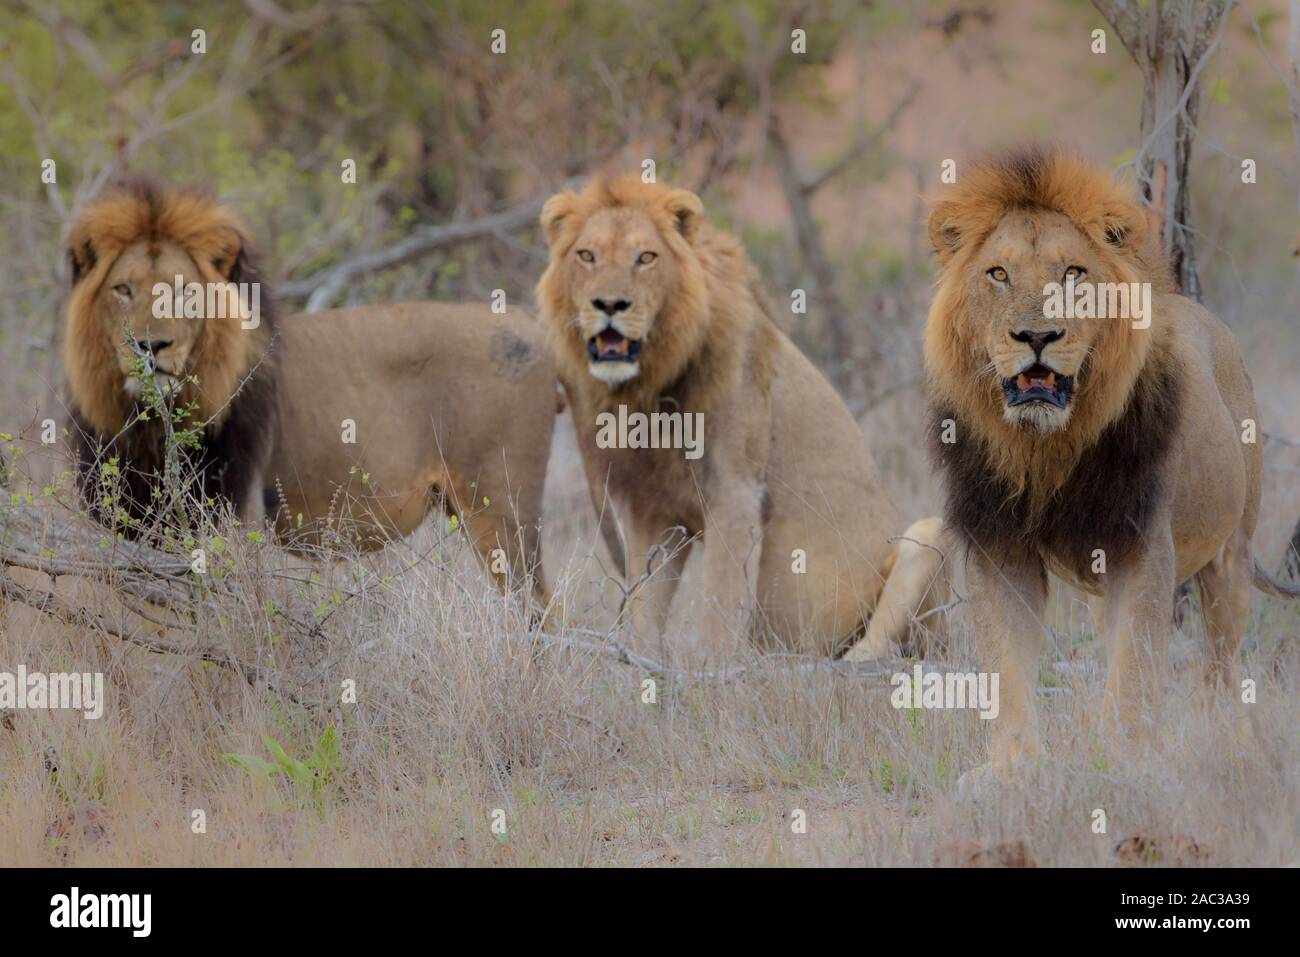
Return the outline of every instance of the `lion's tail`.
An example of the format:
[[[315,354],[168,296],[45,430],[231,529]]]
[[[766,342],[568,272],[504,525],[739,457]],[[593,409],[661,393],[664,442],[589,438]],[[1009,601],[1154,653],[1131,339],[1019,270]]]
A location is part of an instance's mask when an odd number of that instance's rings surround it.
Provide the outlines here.
[[[1300,600],[1300,584],[1294,585],[1277,581],[1264,570],[1256,558],[1254,562],[1253,583],[1256,588],[1269,595],[1286,600]]]
[[[864,635],[844,656],[848,661],[867,660],[899,654],[913,624],[930,619],[949,601],[950,586],[943,568],[945,560],[942,520],[936,516],[913,523],[903,535],[894,540],[894,548],[881,571],[884,583]],[[933,629],[942,624],[939,620],[931,620],[926,625]]]

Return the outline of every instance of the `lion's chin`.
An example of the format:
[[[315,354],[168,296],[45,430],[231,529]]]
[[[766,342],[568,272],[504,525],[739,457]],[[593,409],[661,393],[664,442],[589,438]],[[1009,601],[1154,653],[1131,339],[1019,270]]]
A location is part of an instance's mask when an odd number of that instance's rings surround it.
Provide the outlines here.
[[[1004,421],[1016,428],[1029,433],[1045,435],[1065,429],[1071,416],[1072,406],[1059,407],[1043,401],[1035,401],[1022,404],[1004,406],[1003,413]]]
[[[639,361],[594,361],[589,363],[589,371],[592,377],[604,383],[611,388],[636,378],[639,374]]]

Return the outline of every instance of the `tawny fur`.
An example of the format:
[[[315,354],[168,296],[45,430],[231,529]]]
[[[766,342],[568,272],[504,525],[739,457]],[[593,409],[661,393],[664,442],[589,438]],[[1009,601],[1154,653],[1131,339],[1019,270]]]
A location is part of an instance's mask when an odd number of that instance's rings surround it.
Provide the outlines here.
[[[129,258],[146,296],[154,280],[173,281],[159,263],[182,270],[186,282],[258,281],[237,216],[200,189],[169,189],[157,181],[136,177],[112,189],[83,210],[68,232],[68,250],[74,285],[68,309],[65,355],[83,488],[94,485],[97,463],[110,453],[126,460],[128,497],[146,508],[162,462],[158,424],[136,422],[122,354],[124,337],[161,335],[186,348],[179,361],[198,384],[186,383],[178,403],[194,402],[205,425],[201,468],[205,493],[221,493],[236,480],[231,496],[241,517],[259,518],[269,507],[282,541],[297,549],[350,541],[372,549],[408,534],[437,506],[457,515],[495,581],[504,587],[531,579],[541,606],[549,600],[540,568],[541,499],[556,409],[556,385],[537,322],[520,310],[498,317],[485,305],[412,304],[337,310],[276,321],[269,289],[262,288],[262,325],[251,331],[230,320],[152,321],[143,298],[130,308],[115,306],[105,280]],[[356,444],[343,442],[343,420],[356,423]]]
[[[569,398],[593,500],[604,519],[607,543],[630,581],[639,579],[653,557],[656,573],[632,594],[629,616],[644,639],[661,638],[678,580],[694,540],[703,537],[705,651],[720,656],[745,636],[782,646],[837,654],[859,636],[879,597],[902,523],[868,453],[860,429],[828,383],[775,325],[751,264],[736,239],[708,223],[697,195],[630,176],[596,180],[580,193],[560,193],[545,204],[541,219],[551,258],[536,290],[553,357]],[[597,415],[621,406],[632,412],[702,413],[705,432],[703,458],[688,461],[681,449],[605,449],[596,447]],[[587,343],[605,320],[593,310],[596,296],[628,302],[614,320],[628,338],[643,343],[634,378],[612,385],[593,374]],[[907,602],[911,613],[943,592],[936,584],[937,554],[926,550],[927,569],[902,579],[919,583]],[[892,626],[877,641],[881,655],[905,640],[910,617],[890,615]],[[807,558],[807,573],[796,571],[797,549]],[[668,558],[654,546],[667,543]]]
[[[170,187],[148,176],[132,176],[112,185],[79,212],[68,229],[66,247],[73,286],[66,309],[63,351],[80,488],[95,487],[101,461],[116,455],[122,468],[126,512],[138,520],[150,516],[164,458],[164,432],[155,416],[141,420],[138,394],[128,389],[129,341],[161,337],[172,343],[162,355],[182,383],[176,409],[195,408],[181,427],[200,429],[202,448],[181,452],[182,466],[196,482],[201,497],[228,502],[243,519],[259,516],[261,474],[275,428],[275,321],[273,297],[263,285],[238,217],[203,189]],[[176,274],[188,282],[219,284],[231,308],[227,318],[156,319],[151,316],[154,282],[172,283]],[[253,329],[242,327],[232,282],[261,285],[260,323]],[[111,288],[127,280],[135,290],[131,299],[119,301]]]
[[[927,368],[937,396],[954,406],[988,448],[991,464],[1018,489],[1028,487],[1037,505],[1045,503],[1058,483],[1064,481],[1081,452],[1124,410],[1139,372],[1148,365],[1150,349],[1167,352],[1171,346],[1165,325],[1152,334],[1123,322],[1102,322],[1091,345],[1091,375],[1078,386],[1071,430],[1031,442],[1003,420],[1001,391],[993,377],[977,375],[987,359],[977,338],[979,327],[966,321],[968,284],[953,279],[969,275],[973,258],[1008,210],[1041,208],[1060,212],[1090,240],[1116,282],[1152,282],[1157,293],[1171,292],[1167,268],[1159,250],[1148,237],[1145,213],[1133,201],[1131,191],[1073,154],[1057,153],[1048,161],[1031,152],[972,166],[933,206],[929,222],[930,237],[940,258],[940,272],[924,340]]]
[[[198,271],[186,280],[201,282],[225,282],[246,244],[243,227],[234,212],[197,187],[169,189],[159,182],[145,177],[134,177],[114,186],[84,208],[70,226],[66,241],[74,285],[68,304],[64,346],[65,367],[71,394],[87,422],[100,432],[113,433],[122,428],[130,402],[115,357],[115,342],[98,315],[103,283],[115,260],[128,248],[140,243],[152,248],[170,240],[190,255]],[[197,402],[199,417],[218,426],[229,411],[228,400],[248,372],[268,352],[269,324],[251,334],[236,322],[203,323],[200,342],[194,347],[199,359],[192,370],[200,386],[186,385],[182,400]]]
[[[549,600],[542,573],[540,541],[541,503],[557,407],[557,385],[538,322],[517,306],[499,316],[486,304],[411,303],[357,307],[286,317],[280,332],[291,360],[281,370],[281,427],[268,470],[268,504],[281,538],[297,547],[329,545],[341,540],[374,549],[412,533],[434,509],[456,516],[494,580],[504,588],[531,578],[539,607]],[[342,442],[345,419],[355,427],[355,444]]]
[[[948,525],[964,540],[972,609],[986,668],[1002,672],[1002,704],[990,767],[1001,768],[1038,753],[1035,694],[1048,570],[1107,601],[1104,627],[1111,660],[1103,712],[1109,727],[1135,733],[1153,720],[1176,583],[1194,575],[1201,590],[1207,635],[1207,680],[1228,683],[1233,655],[1245,631],[1250,583],[1258,574],[1251,548],[1260,497],[1260,446],[1242,439],[1257,416],[1251,383],[1232,335],[1217,318],[1172,290],[1166,265],[1147,232],[1145,210],[1131,188],[1076,155],[1048,148],[1031,148],[966,166],[957,182],[934,202],[928,228],[941,265],[924,337],[933,427],[950,423],[956,441],[933,441],[936,460],[948,477]],[[1001,380],[1032,359],[1030,346],[1012,338],[1017,331],[1060,332],[1038,355],[1077,379],[1068,420],[1053,432],[1034,431],[1006,420]],[[1044,286],[1072,267],[1084,267],[1091,282],[1150,282],[1154,309],[1149,329],[1122,318],[1055,319],[1043,312]],[[1004,270],[1005,283],[989,280],[990,267]]]

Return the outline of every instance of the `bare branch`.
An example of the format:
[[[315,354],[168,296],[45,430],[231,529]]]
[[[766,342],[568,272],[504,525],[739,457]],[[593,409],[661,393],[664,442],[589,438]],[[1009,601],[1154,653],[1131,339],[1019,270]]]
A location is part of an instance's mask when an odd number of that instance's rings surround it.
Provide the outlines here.
[[[25,587],[0,571],[0,597],[18,601],[58,620],[83,626],[141,647],[153,653],[187,656],[210,662],[242,676],[250,686],[264,685],[275,693],[276,689],[263,669],[254,664],[242,661],[214,648],[189,645],[128,631],[111,624],[87,609],[74,606],[53,593]],[[310,706],[291,693],[279,692],[299,705]]]
[[[1141,24],[1141,10],[1130,0],[1093,0],[1093,5],[1111,25],[1128,51],[1136,58],[1141,47],[1143,32]]]
[[[863,130],[843,154],[822,171],[814,176],[804,179],[801,189],[806,194],[811,195],[850,166],[858,158],[881,141],[886,133],[891,131],[904,111],[909,107],[919,92],[921,83],[913,81],[904,95],[895,105],[883,123],[870,133]]]
[[[284,9],[272,0],[245,0],[245,4],[255,16],[283,30],[294,32],[314,30],[338,15],[341,11],[349,6],[373,4],[378,0],[341,0],[341,2],[325,2],[309,9],[288,11]]]
[[[307,299],[305,311],[310,313],[328,308],[335,303],[348,283],[366,275],[405,264],[444,248],[517,230],[535,223],[549,193],[510,209],[469,221],[421,228],[404,238],[383,249],[366,254],[325,269],[310,277],[281,284],[278,289],[279,296],[292,299]],[[559,188],[568,190],[576,181],[570,180]]]

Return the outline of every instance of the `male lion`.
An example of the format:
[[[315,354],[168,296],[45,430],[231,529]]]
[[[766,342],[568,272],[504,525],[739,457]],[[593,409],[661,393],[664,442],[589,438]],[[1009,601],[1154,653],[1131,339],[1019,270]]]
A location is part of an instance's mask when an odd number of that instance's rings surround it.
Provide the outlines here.
[[[278,485],[267,494],[281,539],[300,545],[328,544],[341,536],[371,549],[411,533],[434,507],[457,517],[487,568],[502,588],[531,574],[535,598],[544,607],[548,600],[540,565],[541,502],[557,408],[557,385],[538,322],[518,308],[499,316],[485,304],[412,303],[340,309],[288,317],[280,325],[285,357],[281,371],[279,434],[266,475]]]
[[[237,218],[205,193],[191,189],[168,190],[156,179],[133,175],[113,185],[83,209],[71,224],[66,244],[72,281],[63,346],[79,486],[96,516],[135,534],[165,506],[157,494],[166,465],[167,425],[157,405],[165,401],[180,414],[175,430],[197,432],[198,449],[183,443],[178,450],[179,477],[195,479],[192,492],[230,505],[241,518],[258,517],[262,507],[262,471],[269,455],[276,422],[275,314],[268,296],[258,307],[239,288],[260,290],[260,277]],[[111,501],[103,467],[116,457],[121,480],[120,497]],[[212,303],[221,315],[203,319]]]
[[[163,423],[143,405],[150,386],[184,412],[200,443],[197,449],[181,449],[181,464],[203,497],[230,504],[241,521],[255,525],[271,507],[282,541],[294,548],[337,542],[344,535],[370,549],[411,532],[437,502],[457,516],[499,585],[532,573],[536,597],[545,604],[538,537],[540,504],[557,404],[556,385],[538,324],[520,310],[498,317],[487,306],[426,304],[363,307],[276,320],[271,292],[260,279],[235,214],[205,192],[168,188],[153,179],[133,177],[113,186],[79,213],[68,233],[73,282],[64,345],[80,486],[96,517],[116,523],[120,508],[139,521],[156,512],[166,439]],[[170,309],[179,318],[158,317],[156,286],[170,300],[178,275],[183,289],[196,282],[234,296],[227,283],[257,283],[258,315],[241,320],[233,301],[213,315],[208,300]],[[106,509],[100,479],[113,456],[124,479],[123,500]]]
[[[833,655],[859,636],[865,616],[879,604],[888,608],[874,616],[865,644],[881,655],[906,635],[911,613],[942,596],[932,586],[940,562],[937,550],[918,546],[900,553],[890,539],[902,526],[854,420],[828,383],[776,326],[744,251],[733,237],[709,225],[698,196],[629,175],[551,197],[540,217],[550,255],[537,292],[557,370],[568,394],[591,494],[603,517],[607,491],[624,531],[625,549],[612,522],[601,522],[608,546],[629,582],[640,583],[629,597],[630,619],[641,636],[661,636],[676,587],[695,537],[703,535],[706,652],[720,655],[739,637]],[[610,447],[609,429],[638,415],[655,415],[684,441],[687,428],[702,422],[702,445],[685,449],[645,437],[654,447]],[[882,597],[882,587],[896,575],[913,593]],[[909,537],[936,537],[937,521],[915,527]],[[625,445],[645,445],[629,433]]]
[[[1259,507],[1261,459],[1252,386],[1232,334],[1215,316],[1173,291],[1168,270],[1136,195],[1098,168],[1062,151],[1031,148],[973,166],[933,206],[928,230],[940,261],[937,289],[927,321],[924,347],[931,407],[931,449],[948,483],[946,523],[964,543],[975,628],[987,668],[1001,673],[1001,710],[989,767],[1002,770],[1040,750],[1034,706],[1048,572],[1105,601],[1104,628],[1110,656],[1103,712],[1107,725],[1133,733],[1149,722],[1171,623],[1175,584],[1193,575],[1200,590],[1208,650],[1207,680],[1226,683],[1245,626],[1250,584],[1285,598],[1300,594],[1270,580],[1253,560],[1251,541]],[[1108,318],[1066,318],[1052,302],[1063,290],[1076,292],[1073,313],[1108,307]]]

